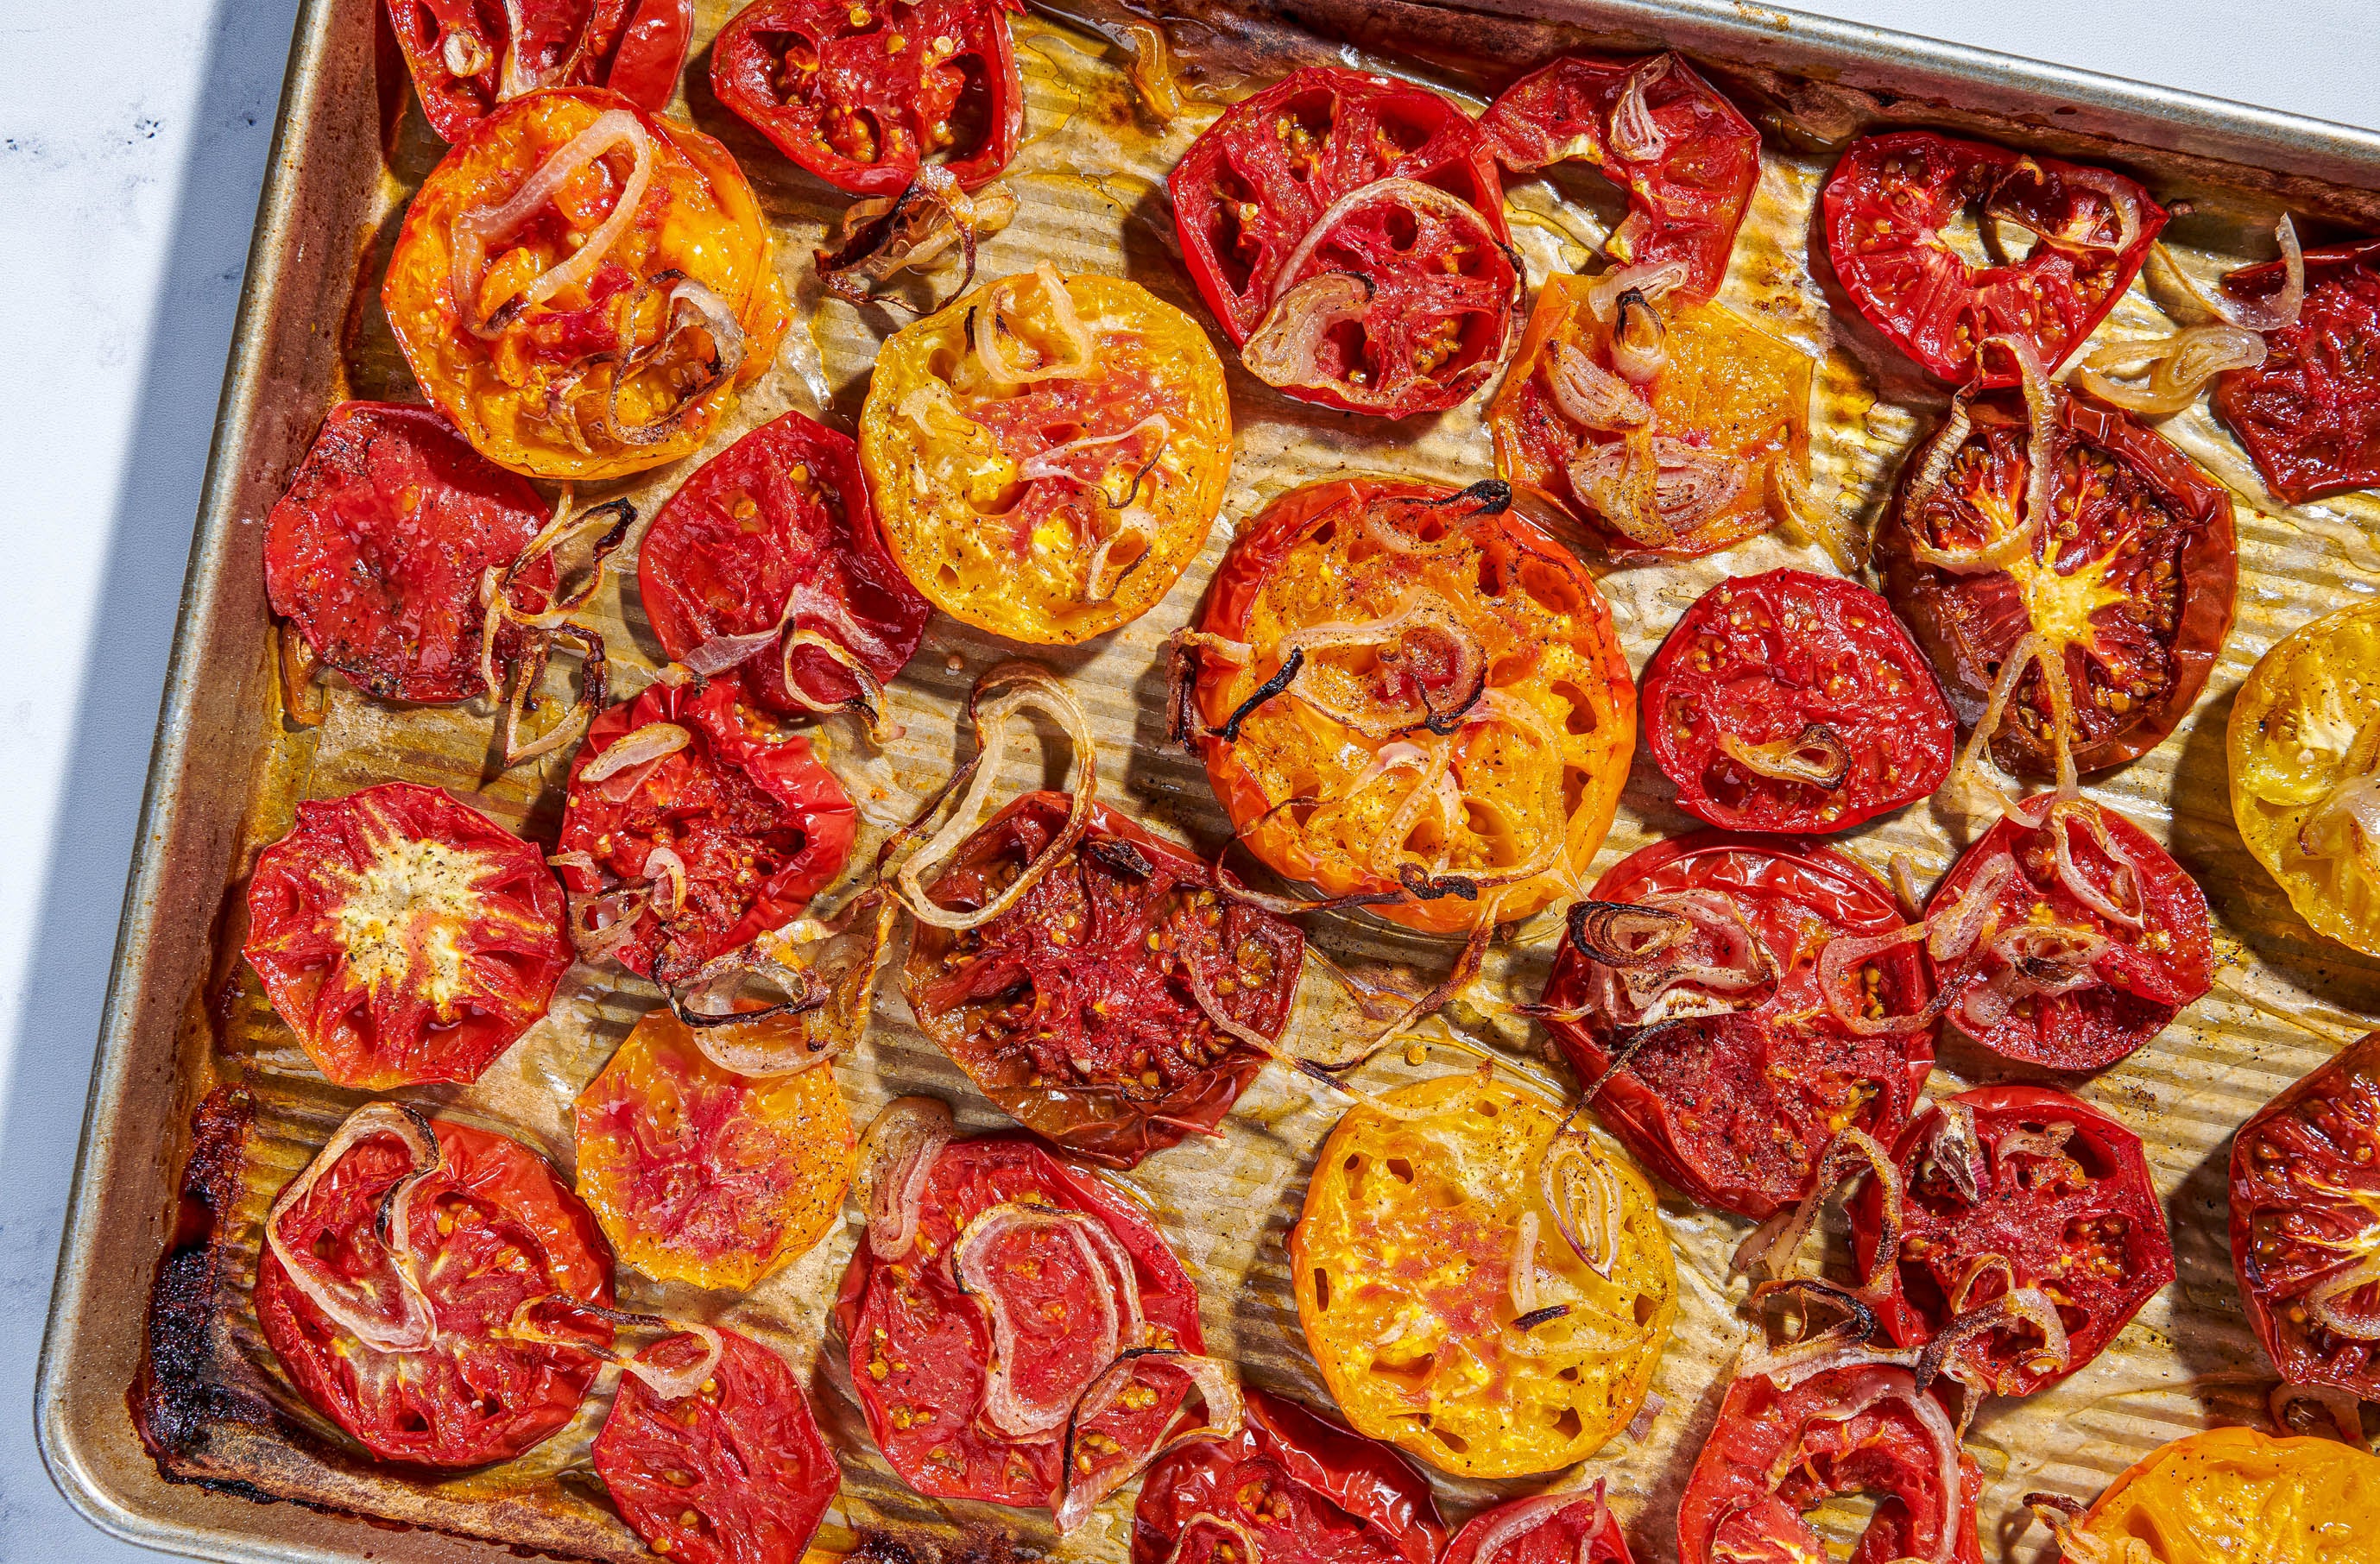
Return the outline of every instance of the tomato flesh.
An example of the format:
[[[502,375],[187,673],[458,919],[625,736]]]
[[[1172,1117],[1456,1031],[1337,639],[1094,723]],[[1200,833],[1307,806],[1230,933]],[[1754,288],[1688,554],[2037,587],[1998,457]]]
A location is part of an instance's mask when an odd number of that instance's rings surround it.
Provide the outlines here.
[[[944,166],[964,189],[974,190],[997,176],[1015,152],[1023,123],[1023,93],[1007,18],[1014,0],[760,0],[728,21],[712,46],[711,85],[720,101],[767,136],[785,156],[833,187],[857,195],[898,196],[926,162]]]
[[[1576,1494],[1557,1493],[1510,1500],[1476,1513],[1453,1534],[1443,1556],[1443,1564],[1633,1564],[1622,1530],[1604,1499],[1602,1480],[1589,1491]]]
[[[2167,1443],[2132,1465],[2104,1491],[2075,1526],[2118,1557],[2146,1547],[2160,1564],[2229,1564],[2247,1558],[2264,1564],[2321,1564],[2338,1556],[2338,1538],[2372,1536],[2380,1526],[2380,1459],[2332,1437],[2273,1437],[2254,1428],[2233,1426],[2207,1430]]]
[[[2380,240],[2306,252],[2306,294],[2296,323],[2265,333],[2267,354],[2262,365],[2219,376],[2211,405],[2246,447],[2271,491],[2289,504],[2302,503],[2339,492],[2380,487],[2380,358],[2371,347],[2380,337]],[[2251,295],[2277,286],[2281,268],[2276,263],[2232,274],[2226,286]]]
[[[903,987],[922,1027],[999,1106],[1063,1150],[1105,1166],[1126,1167],[1191,1134],[1213,1130],[1269,1056],[1218,1028],[1192,989],[1183,964],[1196,962],[1201,985],[1226,1018],[1274,1039],[1284,1027],[1305,956],[1302,934],[1286,919],[1216,894],[1208,867],[1101,806],[1095,806],[1087,833],[1006,914],[964,933],[917,926]],[[1065,794],[1036,793],[1022,796],[969,838],[927,892],[938,905],[963,910],[982,905],[1057,835],[1072,802]]]
[[[2136,275],[2168,215],[2138,183],[2110,172],[1925,131],[1898,131],[1854,140],[1830,176],[1821,198],[1828,257],[1860,313],[1925,370],[1951,384],[2013,385],[2016,376],[2006,355],[1981,355],[1985,339],[2004,334],[2028,339],[2052,372],[2095,329]],[[1978,261],[1963,254],[1944,234],[1961,214],[1972,214],[1983,240]],[[1992,260],[2005,225],[2029,234],[2032,247],[2021,259]],[[2126,205],[2138,213],[2127,236]]]
[[[333,801],[299,803],[293,830],[261,854],[247,893],[250,929],[242,950],[274,1006],[327,1079],[370,1091],[433,1081],[470,1082],[543,1014],[571,957],[561,893],[537,849],[437,789],[389,782]]]
[[[632,10],[631,0],[520,0],[502,6],[480,0],[388,0],[387,12],[426,116],[438,136],[450,142],[458,141],[501,102],[545,87],[608,86],[651,113],[665,108],[675,90],[692,29],[691,0],[645,0]]]
[[[1931,1148],[1946,1113],[1940,1103],[1912,1121],[1892,1153],[1904,1187],[1899,1256],[1879,1303],[1879,1318],[1895,1341],[1905,1346],[1928,1342],[1961,1311],[1983,1306],[2013,1288],[2040,1288],[2049,1296],[2068,1334],[2069,1358],[2063,1368],[2032,1362],[2041,1343],[2038,1334],[1998,1332],[1961,1352],[1962,1360],[1981,1370],[1999,1395],[2027,1396],[2056,1383],[2090,1363],[2175,1272],[2171,1243],[2139,1138],[2120,1122],[2061,1091],[1998,1085],[1945,1099],[1972,1115],[1979,1158],[1976,1198],[1969,1200]],[[1870,1179],[1849,1205],[1860,1274],[1872,1274],[1881,1231],[1883,1193]]]
[[[1595,902],[1645,905],[1709,892],[1724,899],[1767,950],[1776,975],[1739,993],[1686,1000],[1686,1014],[1641,1028],[1634,1005],[1602,978],[1608,970],[1567,941],[1557,954],[1543,998],[1548,1007],[1587,1013],[1547,1023],[1583,1084],[1602,1081],[1625,1046],[1636,1049],[1590,1102],[1599,1121],[1644,1163],[1698,1204],[1764,1219],[1808,1194],[1822,1153],[1842,1127],[1853,1124],[1888,1144],[1900,1133],[1933,1063],[1933,1026],[1861,1037],[1829,1012],[1817,988],[1816,963],[1826,940],[1890,934],[1905,922],[1885,884],[1856,861],[1822,846],[1704,832],[1655,843],[1621,861],[1595,884]],[[1881,951],[1866,966],[1865,1005],[1874,1020],[1910,1015],[1925,1009],[1932,989],[1913,946]],[[1696,933],[1692,954],[1703,960],[1708,935]]]
[[[1791,568],[1721,582],[1686,612],[1645,668],[1642,688],[1650,752],[1678,790],[1678,806],[1714,827],[1783,833],[1838,831],[1935,793],[1947,774],[1957,730],[1931,668],[1882,598],[1852,582]],[[1815,726],[1844,761],[1832,783],[1778,776],[1739,758],[1722,741],[1751,748],[1799,745]]]

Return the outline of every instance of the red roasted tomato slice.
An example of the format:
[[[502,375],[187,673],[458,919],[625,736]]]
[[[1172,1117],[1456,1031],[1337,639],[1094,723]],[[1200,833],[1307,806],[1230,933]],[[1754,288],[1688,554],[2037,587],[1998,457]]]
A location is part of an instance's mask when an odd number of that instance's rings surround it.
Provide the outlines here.
[[[625,1375],[593,1449],[593,1463],[614,1504],[647,1545],[676,1564],[797,1564],[839,1487],[840,1469],[796,1378],[776,1353],[735,1330],[719,1329],[721,1354],[699,1389],[668,1400],[636,1375]],[[682,1334],[664,1338],[639,1355],[663,1371],[695,1365],[704,1351],[697,1337]]]
[[[1510,1500],[1477,1513],[1453,1534],[1442,1557],[1442,1564],[1633,1564],[1623,1534],[1604,1498],[1603,1484],[1599,1479],[1591,1490],[1553,1492]]]
[[[1024,7],[1015,0],[761,0],[730,19],[712,45],[710,83],[720,101],[767,136],[785,156],[831,185],[854,194],[896,196],[916,177],[921,164],[941,164],[964,189],[974,190],[998,176],[1014,153],[1022,128],[1024,102],[1007,14]]]
[[[452,1469],[512,1458],[569,1422],[601,1367],[611,1327],[578,1319],[535,1340],[504,1339],[520,1304],[552,1293],[607,1307],[612,1300],[611,1256],[592,1218],[537,1155],[504,1134],[440,1121],[383,1101],[358,1109],[274,1203],[255,1284],[254,1307],[265,1339],[306,1400],[382,1460]]]
[[[979,1499],[1023,1508],[1055,1508],[1061,1495],[1066,1434],[1084,1392],[1123,1353],[1146,1347],[1202,1352],[1196,1291],[1148,1217],[1117,1186],[1019,1136],[999,1136],[956,1142],[941,1149],[923,1181],[911,1243],[887,1255],[864,1239],[844,1279],[835,1315],[848,1345],[851,1377],[872,1437],[895,1473],[929,1497]],[[1187,1384],[1160,1358],[1144,1362],[1096,1418],[1096,1432],[1126,1449],[1148,1449],[1160,1439],[1187,1394]]]
[[[1678,54],[1666,53],[1630,60],[1572,55],[1557,60],[1507,88],[1486,110],[1479,126],[1501,165],[1518,175],[1572,159],[1585,158],[1629,192],[1630,214],[1607,240],[1606,250],[1621,265],[1656,266],[1674,261],[1685,269],[1677,289],[1698,301],[1712,298],[1724,280],[1737,231],[1759,178],[1759,132]]]
[[[1227,110],[1192,145],[1168,178],[1179,237],[1193,281],[1254,373],[1288,395],[1351,411],[1395,417],[1451,407],[1479,390],[1502,360],[1520,321],[1522,267],[1510,248],[1496,164],[1475,125],[1456,103],[1411,84],[1335,67],[1308,67]]]
[[[250,930],[242,949],[274,1006],[324,1076],[339,1085],[375,1091],[431,1081],[469,1082],[543,1014],[572,955],[561,891],[536,848],[438,789],[390,782],[328,802],[299,802],[293,830],[261,854],[247,891]]]
[[[2062,1091],[2010,1084],[1973,1090],[1932,1104],[1908,1126],[1893,1154],[1903,1185],[1898,1258],[1877,1303],[1880,1320],[1895,1342],[1907,1346],[1927,1343],[1954,1318],[2018,1289],[2039,1289],[2057,1310],[2068,1338],[2069,1356],[2062,1369],[2041,1357],[2041,1337],[2031,1329],[1997,1331],[1961,1349],[1961,1361],[1981,1371],[1999,1395],[2027,1396],[2058,1382],[2094,1359],[2152,1295],[2176,1277],[2172,1247],[2141,1143],[2124,1124]],[[1864,1182],[1848,1206],[1860,1275],[1873,1274],[1887,1196],[1873,1178]]]
[[[1250,1388],[1243,1428],[1232,1437],[1190,1441],[1153,1463],[1144,1478],[1133,1522],[1131,1564],[1433,1564],[1447,1536],[1427,1481],[1391,1448],[1356,1435],[1282,1397]]]
[[[2230,1165],[2229,1237],[2241,1295],[2257,1335],[2285,1382],[2338,1388],[2362,1400],[2380,1400],[2380,1034],[2374,1032],[2286,1089],[2242,1125],[2234,1141]]]
[[[2197,699],[2233,622],[2237,558],[2231,499],[2173,445],[2131,416],[2055,391],[2056,459],[2046,528],[2026,514],[2032,441],[2023,406],[2003,395],[1974,404],[1970,431],[1930,491],[1918,495],[1915,461],[1875,544],[1887,595],[1927,651],[1963,724],[1987,720],[1995,684],[2010,658],[2029,659],[1988,741],[1997,764],[2014,774],[2053,776],[2059,719],[2044,664],[2061,661],[2072,714],[2064,724],[2076,768],[2086,773],[2131,760],[2159,745]]]
[[[1950,383],[2012,384],[2015,376],[2004,362],[1978,362],[1985,338],[2003,334],[2027,338],[2051,371],[2091,333],[2138,273],[2168,215],[2137,182],[2108,171],[1919,129],[1864,137],[1852,143],[1828,181],[1822,200],[1828,255],[1840,280],[1864,317],[1927,371]],[[1998,255],[2004,227],[2023,229],[2033,242],[2022,259],[1977,264],[1945,237],[1944,229],[1969,214],[1982,237],[1982,254]]]
[[[543,527],[549,509],[528,480],[480,457],[439,413],[421,406],[346,401],[333,408],[268,521],[264,563],[267,595],[274,612],[293,624],[318,658],[374,697],[394,700],[453,703],[484,694],[480,655],[486,609],[480,597],[484,572],[509,566]],[[516,574],[510,600],[527,612],[543,609],[556,584],[552,559],[540,557]],[[499,633],[495,649],[499,682],[521,651],[521,632],[508,624]]]
[[[1950,1415],[1930,1389],[1919,1389],[1910,1369],[1858,1356],[1798,1379],[1780,1367],[1776,1380],[1754,1368],[1742,1372],[1730,1386],[1681,1498],[1678,1519],[1679,1564],[1730,1564],[1734,1561],[1815,1564],[1834,1557],[1803,1516],[1835,1494],[1872,1494],[1879,1500],[1849,1564],[1884,1564],[1910,1558],[1982,1564],[1975,1513],[1983,1479],[1975,1461],[1964,1453]]]
[[[431,127],[450,143],[458,140],[498,103],[543,88],[604,86],[621,92],[648,112],[662,111],[673,97],[692,30],[692,0],[516,0],[500,5],[482,0],[388,0],[388,14]]]
[[[1913,942],[1876,950],[1839,979],[1857,987],[1850,1020],[1837,1014],[1819,980],[1828,941],[1870,940],[1901,930],[1905,921],[1884,882],[1856,861],[1824,846],[1704,832],[1641,848],[1602,876],[1555,960],[1544,996],[1548,1025],[1584,1084],[1605,1083],[1591,1103],[1599,1120],[1645,1165],[1698,1204],[1764,1219],[1809,1193],[1820,1157],[1838,1131],[1853,1124],[1888,1145],[1901,1130],[1932,1065],[1934,1032],[1926,976]],[[1622,1068],[1611,1070],[1622,1049],[1633,1048]]]
[[[1071,1154],[1111,1167],[1128,1167],[1190,1134],[1211,1131],[1270,1056],[1219,1027],[1216,1015],[1276,1040],[1285,1025],[1305,956],[1302,933],[1286,919],[1216,894],[1208,867],[1102,806],[1095,806],[1084,840],[1058,858],[1012,910],[969,931],[915,927],[903,988],[922,1028],[1002,1109]],[[984,904],[1041,855],[1069,817],[1069,795],[1044,791],[1022,796],[968,839],[928,891],[937,905],[967,912]]]
[[[858,662],[880,688],[910,660],[931,612],[885,550],[852,439],[793,410],[744,436],[696,471],[657,513],[639,547],[638,571],[642,605],[668,656],[709,676],[732,667],[746,701],[783,716],[832,709],[870,695],[835,656],[814,646],[783,647],[783,634],[818,633],[834,641]],[[789,662],[796,689],[789,692],[784,674]]]
[[[2380,337],[2380,239],[2306,252],[2306,294],[2296,323],[2265,334],[2267,351],[2263,364],[2220,376],[2211,405],[2244,444],[2272,492],[2292,505],[2348,491],[2380,488],[2380,360],[2370,346]],[[2280,261],[2233,273],[2225,282],[2228,289],[2252,297],[2274,290],[2285,275]]]
[[[2118,812],[2080,797],[2061,803],[2042,794],[2027,800],[1971,846],[1937,888],[1929,903],[1930,946],[1941,966],[1949,1020],[1963,1033],[2005,1058],[2070,1071],[2097,1070],[2123,1057],[2156,1034],[2211,985],[2212,948],[2205,897],[2195,881],[2158,845]]]
[[[607,709],[592,722],[573,763],[556,862],[566,888],[588,903],[573,913],[585,955],[609,954],[625,967],[669,988],[693,978],[709,962],[789,921],[842,870],[856,830],[856,811],[838,782],[812,755],[807,739],[755,727],[724,683],[702,688],[653,685],[630,703]],[[615,745],[634,742],[636,759],[604,764],[603,756]]]
[[[1722,582],[1687,611],[1648,663],[1640,687],[1644,720],[1652,756],[1678,790],[1678,806],[1716,827],[1759,832],[1825,832],[1843,830],[1936,792],[1947,775],[1957,732],[1930,665],[1881,597],[1850,581],[1791,568]]]

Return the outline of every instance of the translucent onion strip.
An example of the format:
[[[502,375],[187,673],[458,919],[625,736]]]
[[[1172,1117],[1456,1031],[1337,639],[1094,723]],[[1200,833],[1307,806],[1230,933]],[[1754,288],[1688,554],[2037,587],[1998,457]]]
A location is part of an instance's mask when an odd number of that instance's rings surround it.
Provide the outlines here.
[[[492,335],[509,318],[546,301],[565,287],[583,288],[632,221],[652,178],[656,155],[651,137],[634,110],[610,109],[540,164],[506,200],[496,206],[471,209],[451,225],[452,260],[449,281],[461,323],[477,335]],[[491,248],[510,238],[552,200],[567,181],[603,155],[625,147],[635,160],[610,212],[568,259],[541,272],[486,321],[479,314],[479,296]]]

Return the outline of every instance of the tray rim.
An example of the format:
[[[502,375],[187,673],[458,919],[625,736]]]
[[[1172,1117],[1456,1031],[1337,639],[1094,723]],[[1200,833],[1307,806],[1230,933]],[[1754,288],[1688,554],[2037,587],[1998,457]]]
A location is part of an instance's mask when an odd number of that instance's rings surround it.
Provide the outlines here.
[[[220,1525],[154,1517],[101,1474],[67,1411],[67,1387],[91,1343],[86,1309],[104,1194],[96,1161],[138,1081],[137,1016],[148,1006],[149,955],[164,912],[163,891],[190,766],[201,631],[212,622],[253,426],[248,404],[258,389],[286,253],[276,240],[298,215],[298,169],[313,127],[317,78],[334,35],[327,20],[343,0],[303,0],[297,17],[218,406],[143,792],[36,1375],[33,1412],[37,1447],[51,1482],[77,1512],[103,1533],[139,1546],[233,1563],[329,1564],[355,1557],[355,1550],[270,1537],[239,1524],[254,1511],[224,1508]],[[2138,128],[2178,128],[2192,139],[2164,146],[2266,173],[2288,170],[2349,187],[2380,191],[2380,130],[1749,0],[1461,0],[1461,9],[1535,18],[1552,17],[1612,32],[1642,32],[1681,50],[1757,55],[1781,70],[1856,85],[1871,75],[1947,91],[1986,86],[1998,95],[2111,115]],[[492,1558],[501,1546],[447,1539]]]

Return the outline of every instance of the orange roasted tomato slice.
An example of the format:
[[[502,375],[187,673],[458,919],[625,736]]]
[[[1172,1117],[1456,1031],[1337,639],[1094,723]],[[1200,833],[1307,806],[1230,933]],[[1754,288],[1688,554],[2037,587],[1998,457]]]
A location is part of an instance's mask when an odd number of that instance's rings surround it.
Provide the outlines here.
[[[1050,645],[1075,644],[1134,620],[1159,601],[1199,551],[1219,509],[1232,453],[1232,422],[1220,362],[1204,332],[1186,315],[1132,283],[1099,275],[1062,276],[1046,263],[1038,272],[982,285],[892,336],[877,359],[858,432],[861,459],[892,556],[923,595],[953,618],[1015,640]]]
[[[686,1024],[664,1007],[645,1015],[577,1103],[577,1194],[596,1214],[621,1261],[656,1279],[744,1291],[817,1243],[834,1224],[851,1179],[855,1135],[832,1070],[821,1067],[768,1079],[735,1074],[705,1056]]]
[[[1544,286],[1518,353],[1487,415],[1500,474],[1538,492],[1594,531],[1614,554],[1690,559],[1730,546],[1768,529],[1785,493],[1807,479],[1810,394],[1815,362],[1810,356],[1727,307],[1672,296],[1654,303],[1636,288],[1606,298],[1600,278],[1557,276]]]
[[[1553,1471],[1586,1458],[1632,1419],[1645,1396],[1676,1314],[1676,1276],[1651,1187],[1619,1158],[1564,1128],[1560,1109],[1484,1074],[1441,1077],[1388,1094],[1396,1117],[1360,1104],[1341,1120],[1320,1154],[1289,1250],[1300,1318],[1326,1381],[1354,1427],[1456,1475],[1496,1479]]]
[[[382,299],[396,339],[423,390],[485,456],[529,476],[580,481],[621,477],[676,460],[698,450],[772,360],[790,317],[765,218],[743,173],[714,140],[601,89],[537,91],[497,107],[456,142],[413,199],[392,256]]]
[[[1512,513],[1510,487],[1493,479],[1457,492],[1421,483],[1364,477],[1311,485],[1277,499],[1243,532],[1216,576],[1198,630],[1183,637],[1197,672],[1179,688],[1173,723],[1203,746],[1210,782],[1246,844],[1268,867],[1333,899],[1361,899],[1392,920],[1427,932],[1460,931],[1492,909],[1500,921],[1521,918],[1550,903],[1589,864],[1609,828],[1635,743],[1636,693],[1604,599],[1580,563],[1538,528]]]
[[[2075,1524],[2066,1558],[2103,1558],[2124,1564],[2314,1564],[2371,1558],[2370,1540],[2380,1534],[2380,1459],[2334,1439],[2309,1437],[2277,1438],[2247,1427],[2225,1427],[2196,1434],[2165,1445],[2123,1473]]]
[[[371,1091],[437,1081],[469,1082],[543,1014],[572,955],[561,888],[536,848],[436,788],[390,782],[332,801],[298,803],[295,828],[261,855],[247,891],[250,927],[242,951],[278,1012],[322,1074],[339,1085]]]

